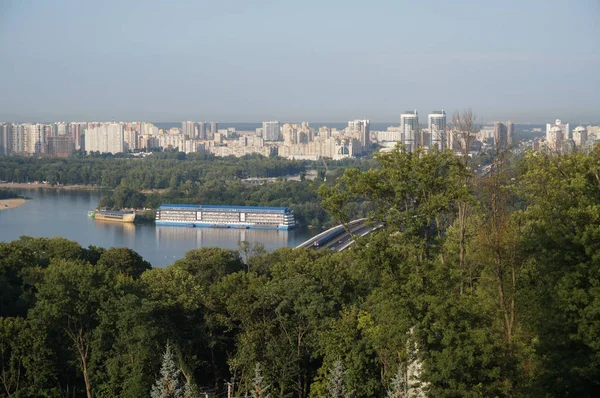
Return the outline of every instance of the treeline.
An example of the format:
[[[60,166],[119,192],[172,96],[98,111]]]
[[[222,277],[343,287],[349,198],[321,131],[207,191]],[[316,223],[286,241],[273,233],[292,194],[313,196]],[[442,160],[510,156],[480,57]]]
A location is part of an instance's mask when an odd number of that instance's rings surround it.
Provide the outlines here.
[[[21,183],[36,181],[46,181],[50,184],[75,185],[94,185],[112,189],[124,182],[131,188],[136,190],[175,189],[187,181],[204,184],[213,181],[222,181],[237,180],[254,177],[282,177],[304,173],[308,167],[318,169],[323,172],[324,167],[322,162],[287,160],[279,157],[269,158],[259,155],[248,155],[241,158],[231,157],[224,158],[198,153],[187,154],[179,152],[158,152],[144,158],[136,158],[131,155],[75,156],[68,158],[41,158],[12,156],[0,157],[0,181]],[[338,161],[330,161],[330,170],[351,166],[363,169],[373,166],[373,159],[346,159]]]
[[[358,397],[409,396],[448,397],[594,397],[600,394],[600,152],[562,156],[529,154],[517,163],[499,156],[487,177],[475,178],[460,159],[450,153],[410,154],[397,151],[376,157],[380,167],[366,171],[350,168],[332,185],[322,185],[319,190],[324,206],[340,220],[346,220],[360,202],[373,207],[368,216],[385,225],[376,233],[359,239],[351,250],[341,253],[283,249],[268,254],[260,247],[241,246],[239,251],[206,248],[193,250],[168,268],[152,269],[135,253],[127,249],[83,248],[64,239],[24,239],[0,246],[0,353],[3,394],[10,396],[148,396],[153,385],[166,386],[161,366],[176,371],[189,396],[200,396],[200,390],[221,396],[226,390],[225,380],[233,380],[234,396]]]
[[[243,158],[222,158],[200,154],[188,154],[177,152],[167,152],[163,153],[155,153],[145,158],[140,158],[117,156],[85,156],[66,158],[41,158],[12,156],[8,157],[0,157],[0,181],[17,182],[46,181],[50,184],[77,185],[95,185],[110,189],[115,188],[123,181],[136,190],[177,188],[180,183],[188,180],[200,182],[218,180],[230,180],[254,177],[278,177],[295,174],[305,171],[307,162],[286,160],[279,158],[268,158],[250,155]]]

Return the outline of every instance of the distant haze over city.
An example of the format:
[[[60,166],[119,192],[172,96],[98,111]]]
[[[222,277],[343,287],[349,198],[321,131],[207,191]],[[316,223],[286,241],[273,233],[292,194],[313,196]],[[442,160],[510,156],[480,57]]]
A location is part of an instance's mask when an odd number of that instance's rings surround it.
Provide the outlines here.
[[[471,108],[481,121],[510,120],[516,123],[548,123],[559,117],[574,124],[600,121],[600,4],[597,0],[504,2],[442,1],[326,1],[283,2],[279,1],[178,2],[140,1],[81,2],[77,1],[27,2],[9,0],[0,2],[0,88],[0,121],[149,120],[156,122],[175,122],[185,120],[217,120],[223,122],[258,122],[266,120],[346,121],[358,118],[398,125],[401,112],[417,108],[422,115],[442,107],[450,115],[456,110]]]

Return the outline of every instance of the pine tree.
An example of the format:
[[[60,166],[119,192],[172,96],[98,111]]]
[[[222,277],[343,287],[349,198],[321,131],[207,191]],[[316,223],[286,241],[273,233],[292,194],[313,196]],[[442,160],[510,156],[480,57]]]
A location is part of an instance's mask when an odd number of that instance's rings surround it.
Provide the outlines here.
[[[251,394],[253,398],[269,398],[270,394],[264,395],[269,386],[263,386],[264,377],[262,375],[262,370],[259,362],[255,363],[255,375],[253,380],[253,384],[254,388]]]
[[[399,365],[397,373],[391,381],[391,389],[387,393],[387,398],[403,398],[407,397],[406,384],[404,376],[401,365]]]
[[[189,381],[189,380],[185,382],[184,389],[184,398],[192,398],[196,397],[196,394],[192,385]]]
[[[184,386],[180,379],[181,372],[175,364],[170,344],[167,341],[166,349],[164,354],[160,372],[160,377],[152,388],[151,393],[151,398],[184,398]]]
[[[338,358],[333,364],[328,377],[328,386],[327,390],[330,398],[345,398],[347,395],[345,384],[345,379],[346,371],[344,366],[342,362]]]

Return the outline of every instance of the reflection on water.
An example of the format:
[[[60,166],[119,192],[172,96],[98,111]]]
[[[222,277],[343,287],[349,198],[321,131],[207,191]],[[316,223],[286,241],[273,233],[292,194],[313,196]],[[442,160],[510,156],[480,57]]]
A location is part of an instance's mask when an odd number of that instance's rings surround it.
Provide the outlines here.
[[[240,229],[216,228],[197,228],[170,226],[155,226],[157,246],[161,247],[165,246],[167,247],[172,246],[174,242],[183,240],[194,241],[197,247],[223,246],[223,242],[227,242],[227,247],[237,249],[239,242],[246,241],[252,244],[257,243],[263,244],[267,250],[273,250],[280,247],[284,247],[288,245],[289,235],[289,231],[285,230]]]
[[[9,242],[25,235],[35,237],[50,237],[59,236],[76,241],[84,247],[91,245],[102,247],[127,247],[134,250],[156,267],[164,267],[183,257],[188,250],[200,247],[214,246],[236,250],[240,241],[263,244],[266,250],[272,251],[280,247],[294,247],[320,232],[319,230],[298,229],[286,231],[271,230],[203,228],[161,226],[157,227],[153,224],[138,224],[111,222],[87,218],[87,212],[97,207],[103,193],[98,191],[75,191],[44,189],[23,189],[17,190],[20,194],[33,198],[21,207],[0,211],[0,241]]]
[[[109,221],[104,220],[94,219],[94,222],[97,228],[107,231],[112,231],[121,232],[125,235],[129,234],[135,234],[136,227],[134,223],[124,223]]]
[[[94,224],[94,229],[98,231],[101,234],[111,238],[112,242],[117,242],[117,245],[123,247],[135,247],[135,242],[136,226],[132,223],[126,223],[114,222],[103,220],[90,219],[90,222]]]

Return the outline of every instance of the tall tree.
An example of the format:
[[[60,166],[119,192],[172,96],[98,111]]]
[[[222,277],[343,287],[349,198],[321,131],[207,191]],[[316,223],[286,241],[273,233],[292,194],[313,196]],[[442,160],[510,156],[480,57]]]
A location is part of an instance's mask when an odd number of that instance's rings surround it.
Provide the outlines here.
[[[131,276],[138,279],[144,271],[151,269],[150,263],[146,261],[136,252],[128,248],[115,248],[113,247],[103,252],[97,262],[97,265],[106,267],[116,272]]]
[[[165,352],[163,356],[163,360],[160,371],[160,376],[157,380],[151,391],[151,398],[184,398],[184,384],[181,380],[181,370],[176,366],[170,344],[171,343],[167,342]]]
[[[596,148],[589,156],[579,153],[563,156],[555,156],[539,153],[526,154],[523,164],[523,172],[518,181],[520,194],[528,207],[517,215],[523,219],[521,243],[531,265],[523,284],[526,303],[528,330],[536,334],[536,351],[540,360],[534,393],[538,395],[591,397],[600,394],[600,289],[600,226],[600,152]]]
[[[111,295],[110,288],[114,283],[110,275],[87,263],[67,260],[54,260],[43,273],[43,279],[36,284],[37,292],[35,305],[29,312],[28,317],[35,328],[39,330],[45,330],[50,336],[54,335],[58,337],[64,336],[76,354],[75,358],[78,362],[88,398],[92,397],[93,390],[90,367],[91,347],[94,330],[99,322],[99,313],[98,309]]]

